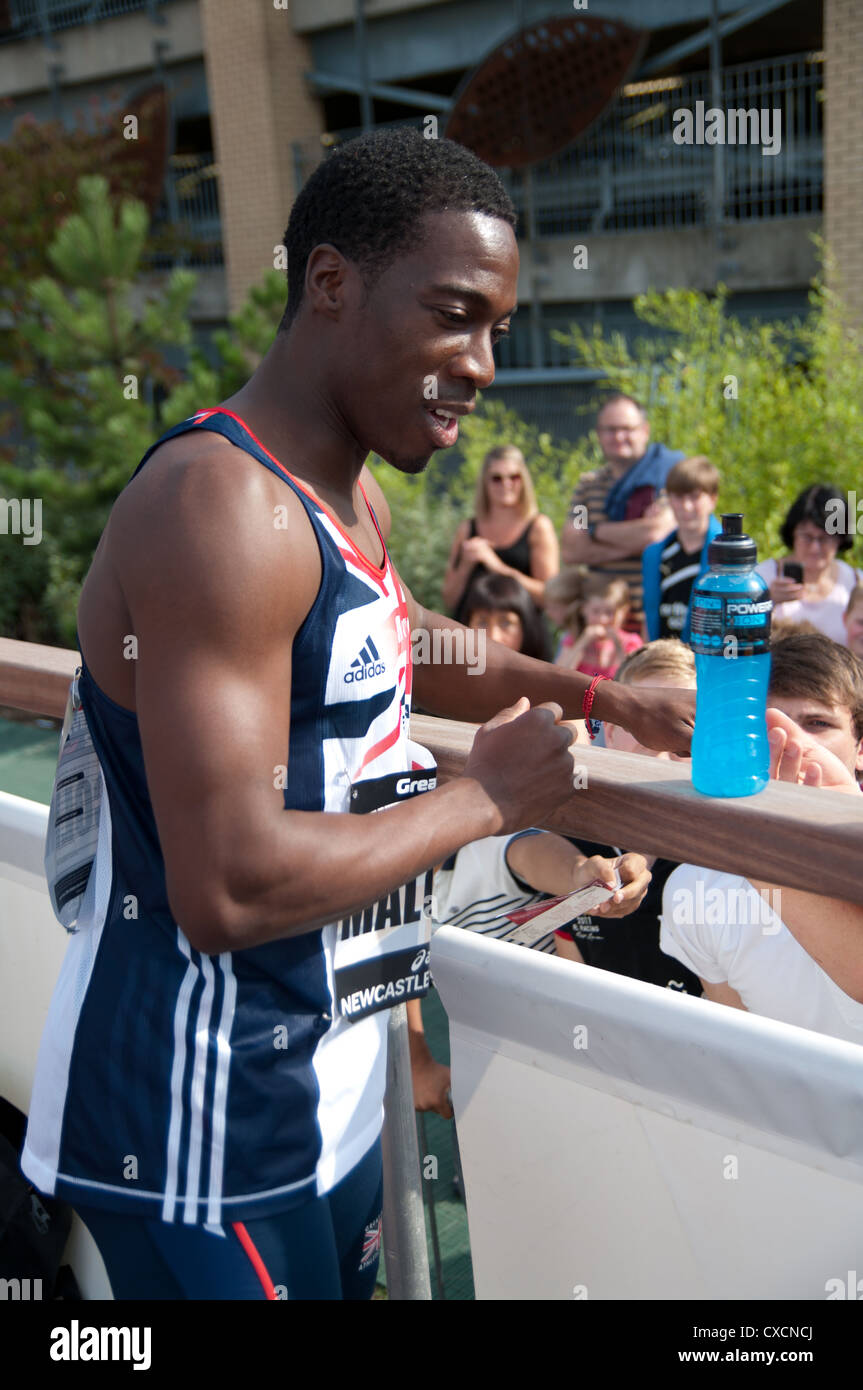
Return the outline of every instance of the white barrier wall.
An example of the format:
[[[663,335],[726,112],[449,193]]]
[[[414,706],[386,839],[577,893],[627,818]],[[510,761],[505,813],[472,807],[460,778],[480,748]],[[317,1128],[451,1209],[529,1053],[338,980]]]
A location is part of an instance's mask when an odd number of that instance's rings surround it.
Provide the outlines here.
[[[68,938],[52,912],[42,861],[49,808],[0,791],[0,1094],[24,1113],[28,1112],[39,1044],[53,990]],[[112,1295],[100,1254],[85,1227],[76,1219],[63,1260],[71,1264],[85,1299],[110,1299]]]
[[[450,1021],[453,1094],[464,1175],[477,1298],[488,1299],[823,1299],[858,1296],[850,1272],[863,1270],[863,1047],[456,929],[442,928],[432,940],[431,969]]]

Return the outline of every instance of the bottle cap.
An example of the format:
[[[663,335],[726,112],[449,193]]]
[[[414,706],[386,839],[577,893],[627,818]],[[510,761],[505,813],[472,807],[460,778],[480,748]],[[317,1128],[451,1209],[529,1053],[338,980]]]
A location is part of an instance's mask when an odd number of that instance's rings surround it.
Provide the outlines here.
[[[755,541],[743,532],[742,527],[743,517],[741,513],[722,514],[722,532],[710,544],[708,550],[708,561],[711,566],[732,566],[749,569],[753,567],[757,560],[757,549]]]

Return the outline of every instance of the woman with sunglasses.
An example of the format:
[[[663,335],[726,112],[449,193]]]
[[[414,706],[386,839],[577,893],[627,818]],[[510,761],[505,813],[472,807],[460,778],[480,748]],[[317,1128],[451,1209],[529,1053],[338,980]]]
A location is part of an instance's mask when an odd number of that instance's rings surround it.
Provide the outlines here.
[[[559,550],[556,532],[549,517],[539,512],[531,479],[522,452],[512,444],[494,448],[486,455],[478,481],[473,518],[459,524],[443,581],[443,602],[459,621],[463,621],[464,598],[473,580],[483,571],[516,578],[526,589],[537,608],[542,608],[545,582],[559,572]]]
[[[815,629],[843,645],[847,642],[843,618],[851,591],[863,578],[863,574],[838,558],[838,553],[851,549],[853,540],[846,528],[846,497],[831,485],[815,485],[807,488],[795,499],[783,523],[780,534],[789,555],[782,560],[768,559],[757,566],[757,570],[768,584],[777,619],[811,623]]]

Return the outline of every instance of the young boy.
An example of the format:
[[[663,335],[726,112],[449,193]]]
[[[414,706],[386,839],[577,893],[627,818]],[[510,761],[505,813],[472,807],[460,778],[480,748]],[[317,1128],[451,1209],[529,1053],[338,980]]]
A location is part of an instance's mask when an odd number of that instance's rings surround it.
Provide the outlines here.
[[[561,896],[586,886],[598,878],[612,886],[616,867],[623,886],[597,910],[597,920],[620,917],[637,909],[651,879],[643,856],[613,851],[611,857],[588,854],[560,834],[531,829],[511,836],[488,837],[463,847],[434,873],[433,926],[459,926],[506,942],[518,929],[507,913],[539,902],[546,896]],[[425,1039],[420,1000],[407,1003],[409,1038],[415,1107],[420,1111],[433,1110],[445,1118],[453,1116],[449,1098],[450,1070],[435,1060]],[[533,944],[535,949],[553,953],[557,939],[551,932]]]
[[[659,922],[664,884],[676,866],[670,861],[645,856],[652,878],[646,894],[635,908],[619,921],[608,921],[596,914],[581,916],[566,929],[555,934],[558,955],[674,990],[701,995],[701,983],[695,974],[663,951],[660,946]],[[695,688],[695,661],[691,649],[679,641],[666,639],[654,642],[629,655],[618,670],[616,679],[623,684],[657,688]],[[606,747],[613,750],[668,759],[669,754],[647,749],[620,727],[606,722],[604,729]],[[605,857],[621,853],[620,849],[579,840],[578,847],[583,853]]]
[[[685,864],[670,875],[663,896],[661,948],[698,974],[708,999],[863,1044],[863,972],[860,967],[859,910],[844,901]],[[861,795],[854,776],[863,766],[863,665],[853,654],[823,634],[790,634],[773,645],[769,694],[771,773],[774,778]],[[857,809],[863,832],[863,807]]]
[[[485,838],[465,847],[435,871],[433,925],[460,926],[506,942],[519,929],[507,916],[508,912],[540,902],[543,897],[564,895],[585,887],[598,878],[612,886],[616,867],[623,885],[596,913],[615,918],[633,911],[644,896],[650,878],[643,856],[635,854],[622,855],[620,851],[605,855],[587,853],[564,836],[539,830],[530,830],[511,836]],[[550,953],[556,947],[552,932],[536,942],[534,948]]]
[[[719,491],[720,477],[716,468],[703,456],[693,456],[675,464],[669,472],[666,482],[669,503],[677,523],[676,529],[659,542],[647,547],[642,556],[644,634],[647,641],[669,637],[678,637],[685,642],[689,640],[691,596],[698,579],[708,569],[707,546],[722,528],[713,513]]]

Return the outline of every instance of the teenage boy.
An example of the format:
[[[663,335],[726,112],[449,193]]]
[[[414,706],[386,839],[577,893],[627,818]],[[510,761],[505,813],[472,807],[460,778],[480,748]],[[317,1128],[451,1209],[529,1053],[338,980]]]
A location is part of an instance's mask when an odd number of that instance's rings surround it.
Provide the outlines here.
[[[540,902],[543,897],[565,895],[586,887],[598,878],[612,887],[616,867],[624,886],[595,911],[603,916],[620,917],[633,911],[644,897],[650,878],[643,856],[612,851],[608,855],[592,854],[559,834],[530,829],[514,836],[489,837],[466,846],[437,869],[434,884],[433,926],[459,926],[506,942],[520,929],[507,917],[508,912]],[[534,943],[534,949],[553,953],[556,943],[552,931]]]
[[[720,482],[719,473],[705,456],[693,456],[672,466],[666,481],[669,504],[677,523],[676,529],[659,541],[647,547],[642,556],[644,635],[646,641],[676,636],[685,642],[689,640],[692,593],[700,577],[708,568],[708,545],[722,528],[714,513]]]
[[[670,876],[664,891],[661,947],[699,975],[707,999],[863,1044],[863,981],[858,940],[860,910],[841,900],[684,864]],[[854,776],[863,766],[863,665],[852,653],[822,634],[793,634],[775,643],[772,652],[768,720],[771,748],[771,777],[861,795]]]

